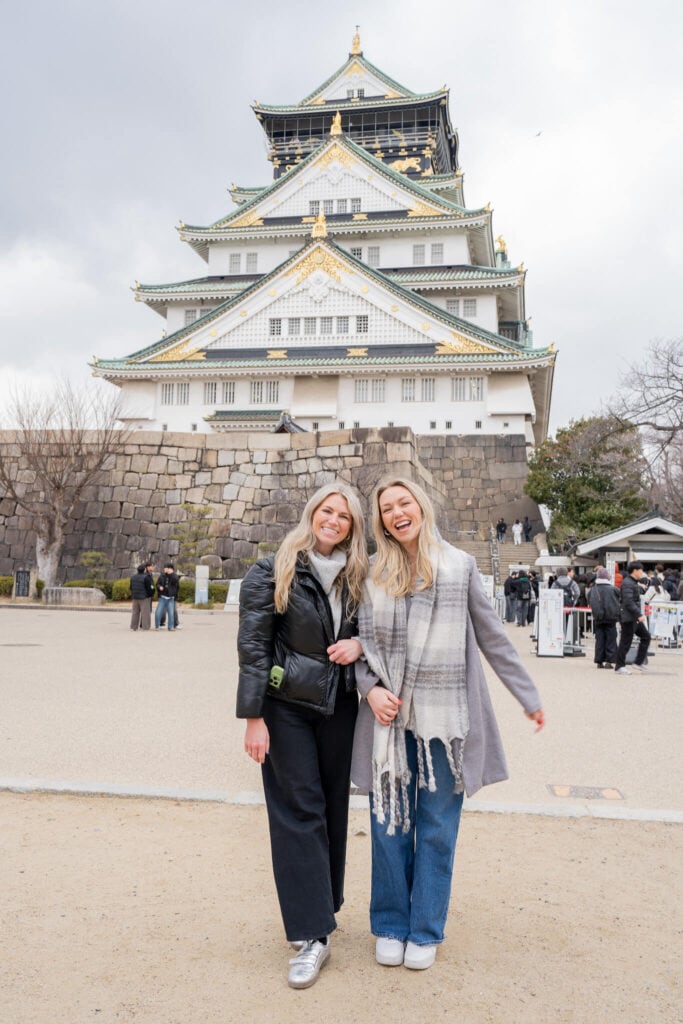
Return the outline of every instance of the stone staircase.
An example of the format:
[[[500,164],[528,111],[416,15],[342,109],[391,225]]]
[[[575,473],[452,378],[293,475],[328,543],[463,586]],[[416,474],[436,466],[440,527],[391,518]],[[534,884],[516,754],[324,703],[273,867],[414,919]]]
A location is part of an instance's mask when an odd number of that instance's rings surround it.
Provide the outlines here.
[[[498,543],[501,576],[503,581],[507,576],[511,565],[523,565],[532,569],[539,554],[536,544],[532,542],[515,545],[509,542]]]
[[[474,559],[480,572],[486,575],[492,575],[492,566],[491,547],[489,541],[485,541],[460,534],[455,539],[450,542],[455,546],[471,555]]]

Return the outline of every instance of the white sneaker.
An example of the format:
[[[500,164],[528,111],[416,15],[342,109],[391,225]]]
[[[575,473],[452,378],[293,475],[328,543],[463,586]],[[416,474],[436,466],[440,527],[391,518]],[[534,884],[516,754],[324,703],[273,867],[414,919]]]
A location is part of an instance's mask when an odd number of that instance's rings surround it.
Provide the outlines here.
[[[649,670],[648,666],[644,664],[640,665],[634,663],[633,668],[642,673],[647,673]]]
[[[297,952],[301,950],[305,943],[305,940],[292,940],[289,944],[293,949],[297,951]]]
[[[427,969],[432,966],[435,961],[437,947],[435,944],[425,945],[417,945],[409,941],[407,942],[403,963],[405,967],[415,970],[422,970]]]
[[[376,963],[387,966],[398,966],[404,963],[404,958],[405,944],[401,941],[396,939],[384,937],[378,937],[376,940]]]
[[[309,987],[314,984],[322,968],[329,959],[330,955],[330,943],[329,938],[325,944],[317,940],[306,941],[298,955],[290,961],[290,969],[288,977],[289,986],[296,989],[301,989]]]
[[[631,670],[630,670],[625,667],[621,667],[615,670],[616,674],[628,675],[632,674]]]

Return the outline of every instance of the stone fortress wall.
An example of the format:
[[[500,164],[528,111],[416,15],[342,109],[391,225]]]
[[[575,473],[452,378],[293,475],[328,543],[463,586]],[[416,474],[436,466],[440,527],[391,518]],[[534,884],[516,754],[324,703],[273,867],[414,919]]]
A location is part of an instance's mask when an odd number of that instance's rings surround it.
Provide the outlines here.
[[[185,519],[184,503],[211,506],[216,560],[211,574],[228,579],[242,576],[248,560],[258,557],[260,544],[277,544],[298,518],[305,502],[320,485],[339,476],[354,485],[366,499],[379,479],[389,472],[421,482],[434,501],[439,525],[445,537],[457,545],[459,536],[478,532],[483,539],[501,513],[511,517],[528,511],[529,501],[521,494],[527,471],[525,438],[516,435],[482,436],[433,435],[416,437],[408,427],[286,434],[242,433],[215,434],[136,432],[96,482],[87,487],[82,501],[67,529],[59,581],[83,578],[83,569],[77,564],[82,551],[99,550],[111,557],[114,576],[128,575],[135,564],[151,554],[158,565],[177,554],[177,542],[171,539],[177,524]],[[10,575],[17,567],[35,563],[35,544],[30,518],[8,498],[0,498],[0,575]],[[11,431],[0,432],[0,457],[17,458]],[[23,478],[30,489],[32,473],[22,467]]]

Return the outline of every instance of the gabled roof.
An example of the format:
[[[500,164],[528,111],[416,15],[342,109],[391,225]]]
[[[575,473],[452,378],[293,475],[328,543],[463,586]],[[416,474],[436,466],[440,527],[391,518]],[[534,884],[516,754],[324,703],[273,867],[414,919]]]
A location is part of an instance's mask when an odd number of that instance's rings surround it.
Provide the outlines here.
[[[336,98],[318,103],[312,103],[306,106],[298,104],[290,105],[279,105],[255,103],[252,108],[258,118],[264,115],[273,116],[282,116],[320,113],[321,109],[328,109],[343,111],[379,107],[404,107],[415,106],[430,102],[438,102],[449,99],[449,90],[445,87],[430,93],[375,97],[370,96],[361,98]]]
[[[93,365],[97,373],[110,369],[125,370],[151,363],[156,370],[160,363],[177,366],[186,364],[195,366],[206,358],[203,350],[210,346],[205,329],[239,307],[244,306],[259,293],[267,293],[278,277],[292,277],[300,263],[305,274],[311,274],[313,265],[332,276],[334,267],[341,268],[358,279],[377,283],[381,290],[391,294],[413,309],[419,311],[454,339],[444,341],[428,337],[429,325],[425,325],[425,342],[434,346],[434,353],[439,355],[484,354],[491,358],[506,357],[511,359],[553,361],[551,350],[532,350],[451,314],[429,302],[421,296],[402,287],[377,270],[369,267],[336,245],[328,238],[314,238],[297,253],[237,295],[228,299],[193,323],[122,359],[95,361]]]
[[[396,171],[344,135],[334,135],[322,144],[300,162],[263,189],[249,198],[236,210],[207,226],[181,224],[178,229],[182,235],[198,231],[224,230],[231,227],[240,228],[248,226],[258,226],[265,219],[260,215],[259,206],[273,199],[295,179],[319,161],[332,161],[335,149],[340,150],[340,162],[348,162],[349,158],[364,164],[366,168],[410,195],[413,199],[413,205],[406,208],[415,216],[441,216],[445,214],[458,217],[486,214],[490,212],[487,208],[468,210],[445,198],[434,193],[431,189]],[[354,215],[350,214],[347,220],[351,222]],[[344,223],[343,215],[338,219]]]
[[[667,518],[656,512],[652,512],[615,530],[601,534],[577,544],[574,549],[577,555],[587,555],[601,548],[610,547],[621,542],[645,535],[652,531],[669,534],[683,539],[683,525]]]

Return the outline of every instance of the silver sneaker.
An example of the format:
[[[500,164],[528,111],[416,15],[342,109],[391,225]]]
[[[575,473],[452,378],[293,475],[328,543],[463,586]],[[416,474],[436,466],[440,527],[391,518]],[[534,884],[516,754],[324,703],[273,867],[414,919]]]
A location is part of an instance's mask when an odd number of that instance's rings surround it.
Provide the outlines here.
[[[299,954],[290,961],[290,969],[288,979],[289,986],[296,989],[304,989],[314,984],[322,968],[329,959],[330,955],[330,942],[328,937],[328,943],[324,944],[317,940],[310,940],[305,942]]]
[[[630,675],[632,674],[631,670],[626,668],[627,667],[621,667],[615,670],[616,675],[617,674],[626,675]]]

